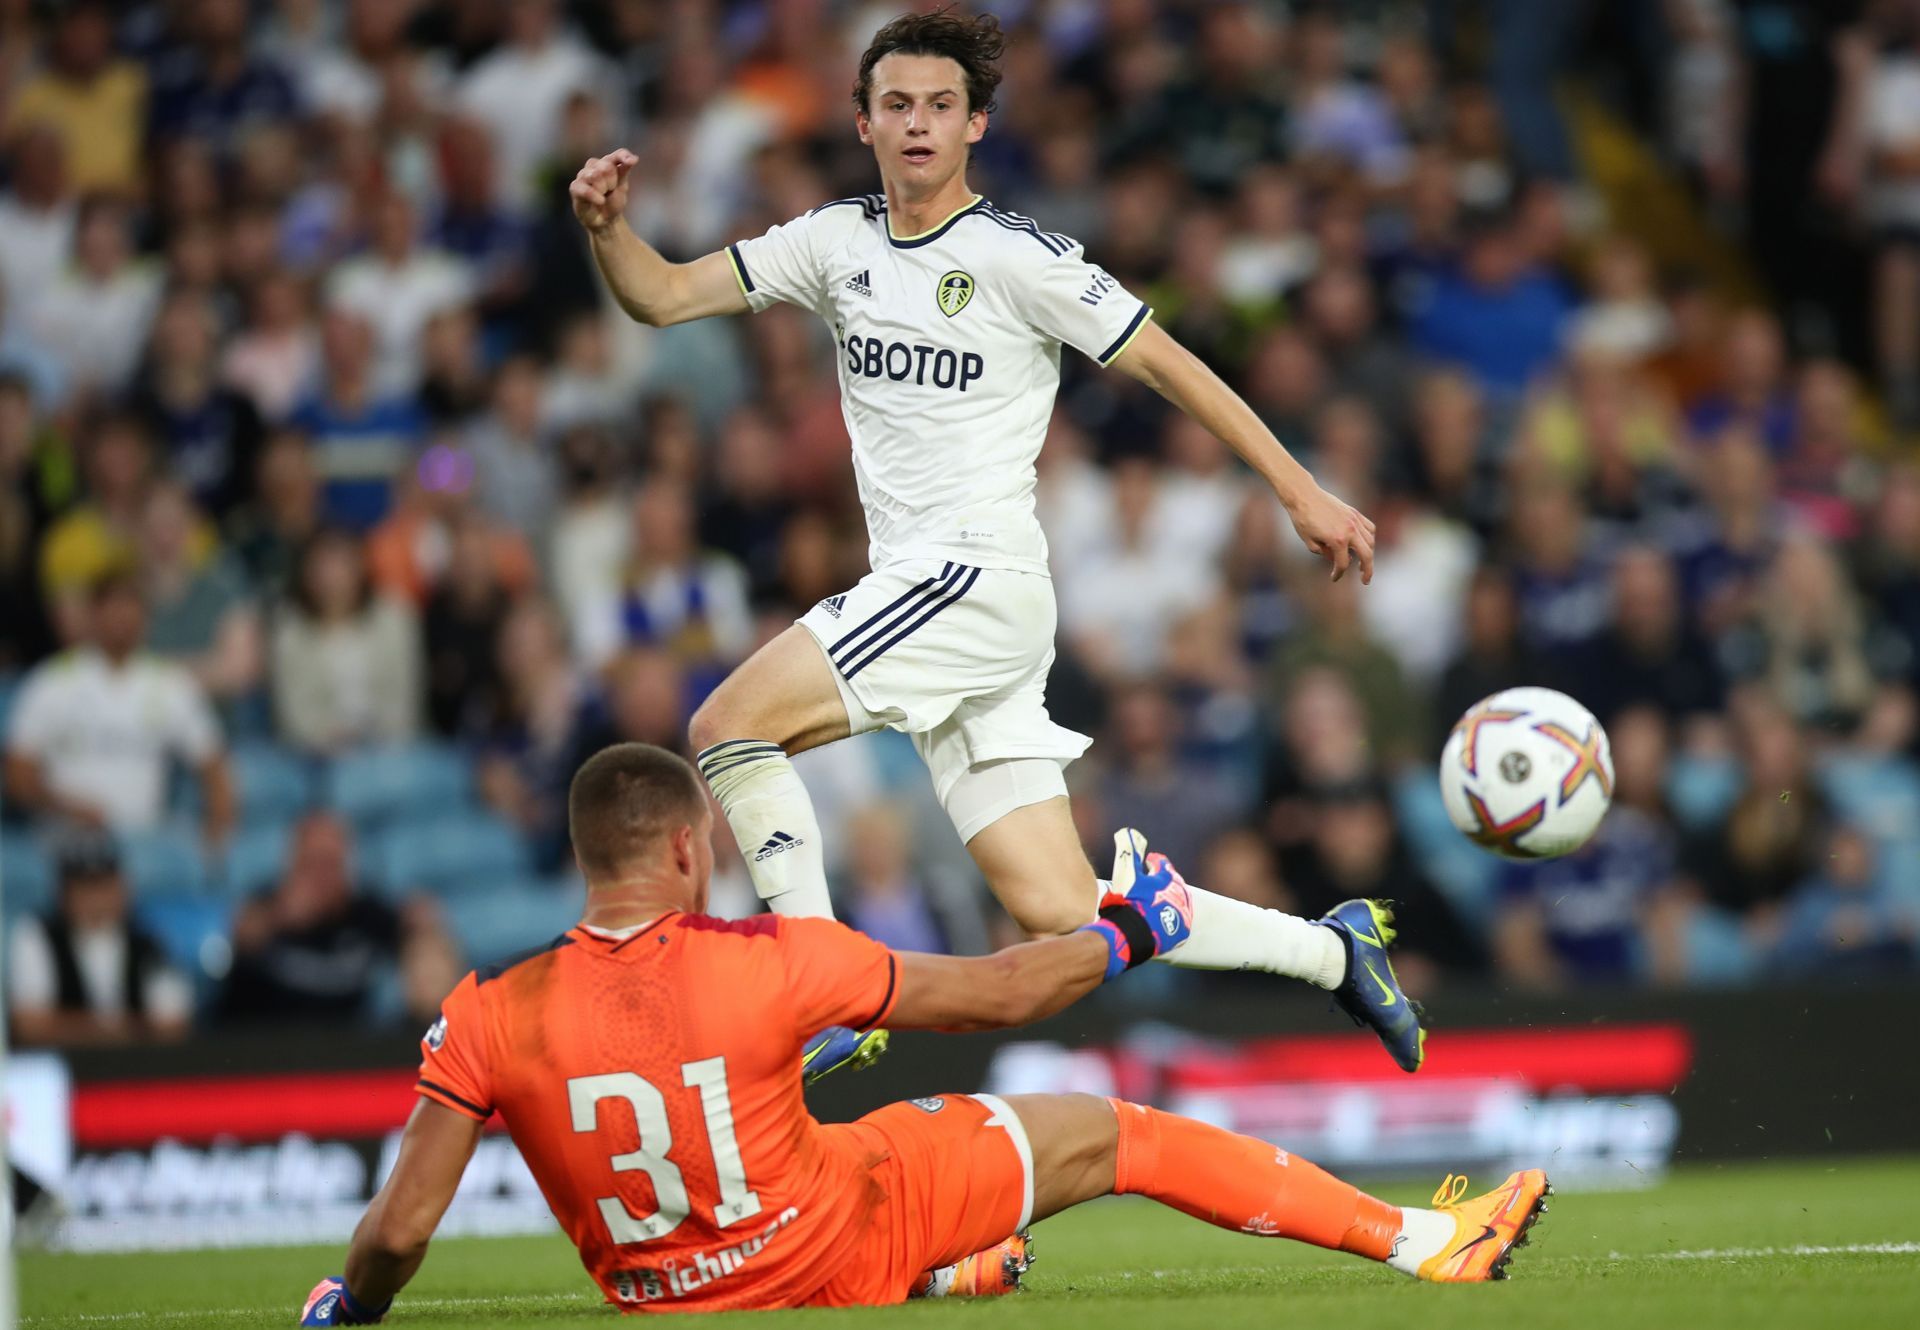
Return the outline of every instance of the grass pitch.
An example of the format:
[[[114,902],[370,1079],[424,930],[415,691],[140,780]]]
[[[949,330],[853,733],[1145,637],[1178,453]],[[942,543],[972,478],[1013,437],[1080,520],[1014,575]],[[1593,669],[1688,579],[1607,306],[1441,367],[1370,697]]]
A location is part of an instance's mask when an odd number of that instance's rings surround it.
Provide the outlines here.
[[[1036,1226],[1037,1262],[1024,1295],[1003,1301],[919,1303],[893,1309],[719,1317],[701,1323],[1010,1328],[1095,1325],[1105,1330],[1216,1330],[1227,1325],[1441,1330],[1514,1326],[1534,1330],[1747,1330],[1920,1325],[1920,1158],[1688,1168],[1662,1186],[1633,1194],[1560,1194],[1504,1285],[1424,1287],[1362,1262],[1285,1242],[1224,1233],[1137,1199],[1102,1202]],[[63,1327],[292,1325],[307,1289],[342,1263],[339,1248],[285,1248],[129,1256],[25,1255],[19,1265],[22,1325],[32,1330]],[[579,1328],[620,1324],[595,1295],[567,1243],[560,1237],[439,1242],[387,1323],[399,1326],[473,1326],[499,1323]],[[1390,1198],[1420,1204],[1426,1196],[1395,1189]]]

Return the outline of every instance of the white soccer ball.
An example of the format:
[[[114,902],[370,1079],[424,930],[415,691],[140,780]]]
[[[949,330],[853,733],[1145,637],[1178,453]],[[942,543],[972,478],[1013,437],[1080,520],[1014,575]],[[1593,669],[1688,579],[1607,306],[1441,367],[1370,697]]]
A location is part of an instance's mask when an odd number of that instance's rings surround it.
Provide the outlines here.
[[[1439,763],[1440,786],[1449,818],[1463,834],[1495,854],[1512,859],[1552,858],[1572,852],[1593,836],[1611,802],[1615,772],[1607,736],[1596,718],[1576,700],[1551,689],[1521,686],[1494,694],[1469,709],[1450,733]]]

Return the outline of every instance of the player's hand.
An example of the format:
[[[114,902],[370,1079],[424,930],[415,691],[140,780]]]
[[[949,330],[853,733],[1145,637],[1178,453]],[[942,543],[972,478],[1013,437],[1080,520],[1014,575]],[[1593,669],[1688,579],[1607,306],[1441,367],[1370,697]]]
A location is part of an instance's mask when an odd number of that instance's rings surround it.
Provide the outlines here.
[[[364,1325],[379,1323],[392,1302],[376,1308],[366,1308],[348,1293],[343,1276],[329,1276],[320,1281],[308,1296],[298,1324],[302,1326]]]
[[[1163,854],[1146,854],[1146,839],[1130,827],[1115,834],[1116,855],[1110,883],[1100,902],[1100,919],[1086,927],[1100,932],[1110,945],[1108,978],[1169,951],[1184,942],[1191,933],[1193,914],[1191,890]]]
[[[1330,559],[1333,565],[1332,580],[1338,582],[1356,562],[1363,583],[1370,583],[1373,572],[1375,525],[1372,520],[1316,484],[1301,502],[1288,505],[1289,516],[1300,539],[1312,553]]]
[[[576,217],[589,232],[597,233],[622,220],[626,213],[629,195],[628,177],[638,160],[635,154],[625,149],[618,149],[608,155],[589,159],[578,172],[569,189],[572,206]]]

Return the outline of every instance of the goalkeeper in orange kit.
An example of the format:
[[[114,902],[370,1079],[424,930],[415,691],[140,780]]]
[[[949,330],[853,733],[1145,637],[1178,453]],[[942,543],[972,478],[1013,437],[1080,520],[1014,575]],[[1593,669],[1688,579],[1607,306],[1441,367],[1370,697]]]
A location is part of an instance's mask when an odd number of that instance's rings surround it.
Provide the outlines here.
[[[1549,1192],[1544,1173],[1528,1169],[1472,1201],[1444,1188],[1433,1209],[1392,1207],[1271,1144],[1136,1104],[1084,1095],[942,1095],[893,1104],[850,1124],[821,1125],[803,1102],[799,1053],[807,1036],[829,1024],[960,1031],[1013,1027],[1038,1019],[1184,941],[1192,921],[1187,884],[1132,831],[1122,832],[1101,917],[1078,931],[973,959],[897,953],[832,920],[770,915],[732,923],[706,916],[712,820],[699,777],[682,758],[643,744],[607,748],[583,765],[570,790],[569,823],[588,894],[582,922],[534,953],[463,978],[425,1037],[416,1104],[392,1172],[356,1229],[343,1272],[312,1290],[303,1325],[377,1322],[419,1266],[488,1118],[498,1113],[606,1300],[627,1311],[886,1305],[947,1282],[937,1274],[980,1253],[1004,1252],[1029,1223],[1101,1195],[1142,1194],[1220,1227],[1350,1252],[1426,1280],[1497,1279]]]

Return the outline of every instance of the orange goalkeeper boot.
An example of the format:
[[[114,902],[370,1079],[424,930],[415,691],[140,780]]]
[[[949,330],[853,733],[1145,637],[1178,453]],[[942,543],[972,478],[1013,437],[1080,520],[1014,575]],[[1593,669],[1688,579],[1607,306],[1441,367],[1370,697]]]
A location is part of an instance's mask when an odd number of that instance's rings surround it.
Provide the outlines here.
[[[1499,1188],[1475,1198],[1462,1200],[1468,1184],[1464,1176],[1449,1175],[1434,1196],[1433,1207],[1455,1220],[1455,1236],[1436,1254],[1420,1265],[1417,1278],[1435,1282],[1476,1282],[1505,1279],[1513,1250],[1527,1243],[1529,1230],[1548,1209],[1545,1199],[1553,1190],[1544,1171],[1533,1168],[1511,1174]]]
[[[954,1265],[927,1272],[919,1289],[911,1297],[996,1297],[1020,1291],[1022,1278],[1033,1261],[1031,1237],[1023,1230],[993,1246],[964,1258]]]

